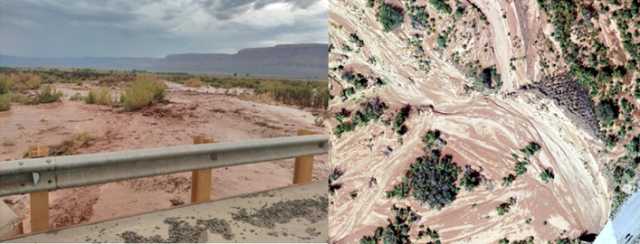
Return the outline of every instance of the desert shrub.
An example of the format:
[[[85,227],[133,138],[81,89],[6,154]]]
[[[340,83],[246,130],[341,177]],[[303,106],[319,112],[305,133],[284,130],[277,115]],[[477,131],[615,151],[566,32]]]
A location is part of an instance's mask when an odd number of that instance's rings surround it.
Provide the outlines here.
[[[595,111],[597,116],[603,124],[608,124],[618,117],[619,112],[619,108],[613,101],[609,100],[603,100],[596,106]]]
[[[515,171],[517,175],[522,175],[527,172],[526,164],[527,166],[528,164],[528,162],[523,160],[523,161],[516,162],[514,170]]]
[[[466,191],[471,192],[480,184],[479,180],[480,174],[476,170],[472,170],[470,165],[465,165],[465,172],[461,180],[460,184]]]
[[[346,122],[339,124],[334,130],[334,135],[339,139],[342,133],[347,132],[353,131],[355,129],[356,125],[350,122]]]
[[[393,30],[397,28],[402,24],[403,20],[403,16],[402,9],[396,8],[392,6],[383,3],[379,7],[379,11],[376,16],[382,24],[384,32],[388,32]]]
[[[509,212],[510,208],[510,207],[509,203],[503,203],[496,208],[496,209],[499,216],[505,215],[504,214]]]
[[[384,228],[380,227],[375,230],[372,236],[363,236],[360,241],[360,243],[369,244],[379,243],[381,241],[386,244],[397,244],[410,243],[408,233],[409,233],[411,224],[416,221],[420,220],[420,216],[419,216],[409,208],[398,208],[394,205],[391,209],[396,215],[393,220],[388,219],[389,225]]]
[[[6,111],[10,109],[11,105],[11,100],[8,96],[0,95],[0,111]]]
[[[184,82],[184,86],[189,87],[199,88],[200,87],[203,85],[200,79],[196,77],[194,77]]]
[[[398,112],[393,119],[392,130],[401,136],[405,134],[407,129],[406,130],[406,126],[403,125],[404,123],[408,118],[411,107],[410,105],[407,105]]]
[[[14,146],[16,145],[13,141],[9,140],[4,140],[6,141],[3,141],[2,145],[6,147],[10,146]]]
[[[617,166],[616,167],[613,172],[613,180],[616,184],[621,185],[623,185],[629,182],[635,175],[634,171],[625,167]]]
[[[28,97],[25,95],[21,93],[7,93],[3,95],[6,99],[7,97],[11,102],[15,102],[23,104],[28,105],[34,104],[32,100]]]
[[[314,125],[320,127],[324,127],[324,123],[325,119],[323,117],[319,116],[314,118]]]
[[[510,186],[515,179],[516,178],[515,176],[510,174],[509,176],[505,177],[503,177],[503,181],[502,186],[506,188],[506,187]]]
[[[611,149],[614,148],[617,142],[617,138],[613,135],[608,135],[605,139],[604,143],[606,147],[607,148]]]
[[[163,100],[166,95],[166,87],[164,83],[151,76],[141,75],[136,77],[136,79],[129,89],[126,90],[125,94],[121,94],[121,101],[123,101],[125,109],[129,111],[134,111],[146,106],[149,106],[162,100]]]
[[[41,80],[39,76],[35,74],[31,73],[27,73],[19,72],[17,73],[11,74],[10,78],[12,90],[26,90],[37,89],[39,88],[41,84]]]
[[[429,16],[424,7],[411,7],[410,12],[411,12],[409,16],[410,16],[412,21],[412,25],[415,27],[422,26],[420,27],[427,26],[429,23]]]
[[[54,156],[73,155],[77,149],[81,148],[87,145],[87,143],[97,138],[97,136],[93,134],[81,131],[77,131],[71,138],[65,140],[59,144],[53,146],[49,146],[49,155]]]
[[[332,197],[334,195],[336,190],[340,189],[342,186],[342,184],[335,182],[345,173],[337,168],[335,168],[333,172],[330,174],[328,182],[329,186],[329,193]]]
[[[386,197],[390,199],[393,198],[398,198],[399,200],[403,200],[407,198],[411,189],[409,184],[408,182],[408,178],[403,178],[402,183],[394,186],[393,190],[388,192],[386,192]]]
[[[5,94],[11,92],[11,82],[9,76],[2,74],[0,74],[0,95]]]
[[[359,105],[364,108],[358,111],[354,116],[351,121],[352,123],[357,125],[361,127],[365,125],[371,121],[377,122],[378,120],[383,114],[387,108],[384,102],[381,102],[378,98],[375,98]]]
[[[112,84],[116,83],[120,81],[121,80],[113,76],[103,76],[98,79],[98,83],[101,84]]]
[[[81,94],[79,93],[77,93],[72,96],[70,98],[71,101],[75,101],[82,100],[84,101],[85,97],[81,96]]]
[[[103,87],[99,89],[91,89],[88,94],[84,99],[85,103],[90,104],[96,104],[105,105],[111,102],[112,96],[108,89],[104,87]]]
[[[534,142],[530,142],[526,147],[520,150],[522,152],[529,156],[531,156],[536,153],[536,152],[540,150],[540,147],[538,143]]]
[[[451,204],[455,199],[459,190],[455,183],[457,181],[458,175],[463,170],[452,162],[450,157],[439,158],[439,152],[433,152],[425,157],[418,158],[410,167],[407,177],[410,178],[411,196],[422,205],[427,203],[430,209],[435,209],[440,210],[444,207]]]
[[[541,180],[545,182],[546,183],[550,182],[549,181],[554,179],[554,176],[551,170],[549,169],[547,169],[540,173]]]
[[[451,14],[452,10],[447,1],[445,0],[432,0],[428,2],[436,9],[436,10],[444,12],[446,14]]]
[[[640,135],[638,135],[634,138],[633,138],[627,146],[628,156],[633,158],[638,156],[640,153]]]
[[[56,102],[60,101],[60,98],[64,95],[62,92],[58,91],[50,86],[51,85],[46,85],[41,92],[36,91],[36,95],[34,99],[33,98],[35,104],[44,103],[49,103]]]

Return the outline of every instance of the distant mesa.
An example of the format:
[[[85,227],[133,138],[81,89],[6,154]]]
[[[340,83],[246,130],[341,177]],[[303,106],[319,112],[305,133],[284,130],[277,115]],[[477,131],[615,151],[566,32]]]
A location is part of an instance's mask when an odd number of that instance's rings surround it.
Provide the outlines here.
[[[328,44],[286,44],[273,47],[253,48],[243,49],[234,54],[199,53],[173,54],[168,55],[164,58],[134,58],[124,57],[120,58],[104,57],[58,58],[37,58],[0,55],[0,66],[25,67],[66,67],[89,68],[120,69],[167,70],[176,71],[205,71],[237,73],[248,73],[254,75],[264,75],[298,77],[326,77],[328,59],[327,50]]]

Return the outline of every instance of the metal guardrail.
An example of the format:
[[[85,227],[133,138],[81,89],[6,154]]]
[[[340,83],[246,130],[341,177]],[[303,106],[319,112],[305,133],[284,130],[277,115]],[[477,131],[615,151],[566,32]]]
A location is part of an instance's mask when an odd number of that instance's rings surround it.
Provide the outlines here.
[[[223,167],[322,154],[328,153],[328,135],[308,135],[300,136],[232,142],[180,146],[80,155],[15,160],[0,163],[0,196],[55,190],[146,177],[182,172]]]

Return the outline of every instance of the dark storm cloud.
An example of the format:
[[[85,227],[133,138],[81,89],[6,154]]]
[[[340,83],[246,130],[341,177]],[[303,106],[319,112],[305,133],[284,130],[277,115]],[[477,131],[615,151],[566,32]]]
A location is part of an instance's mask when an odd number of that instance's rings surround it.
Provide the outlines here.
[[[232,0],[228,1],[196,0],[135,1],[121,0],[91,1],[70,1],[1,0],[0,8],[0,54],[31,57],[94,56],[138,56],[161,57],[173,53],[198,52],[218,52],[233,53],[242,48],[265,46],[289,43],[327,43],[327,20],[328,0]]]

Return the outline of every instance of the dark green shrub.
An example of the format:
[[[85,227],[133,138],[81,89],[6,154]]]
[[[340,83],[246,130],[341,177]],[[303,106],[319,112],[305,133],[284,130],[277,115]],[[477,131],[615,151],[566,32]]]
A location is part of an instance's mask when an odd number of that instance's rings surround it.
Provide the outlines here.
[[[504,214],[509,212],[510,208],[510,205],[507,203],[503,203],[496,208],[496,209],[499,216],[505,215]]]
[[[540,147],[538,143],[534,142],[530,142],[526,147],[520,150],[520,151],[529,156],[531,156],[536,153],[536,152],[540,150]]]
[[[473,192],[474,188],[480,185],[479,179],[480,175],[478,171],[474,170],[471,169],[471,166],[467,165],[465,165],[465,172],[462,178],[461,179],[460,186],[464,187],[465,190],[469,192]]]
[[[596,106],[595,110],[596,114],[600,121],[604,124],[608,124],[618,117],[619,112],[619,108],[613,101],[609,100],[603,100]]]
[[[447,1],[445,0],[429,0],[430,3],[436,10],[441,11],[448,15],[449,14],[451,14],[452,10]]]
[[[456,164],[451,162],[451,158],[447,156],[443,158],[439,158],[439,152],[433,150],[430,156],[418,158],[410,167],[407,177],[410,177],[411,193],[412,197],[421,204],[427,203],[430,209],[435,209],[440,210],[444,207],[452,203],[455,199],[459,190],[455,183],[458,175],[462,170]]]
[[[509,176],[505,177],[501,180],[503,180],[502,186],[506,188],[506,187],[510,186],[513,181],[514,181],[516,177],[514,175],[510,174]]]
[[[640,152],[640,134],[630,141],[630,142],[627,146],[628,156],[634,158],[638,156]]]
[[[547,169],[540,173],[541,180],[545,182],[546,183],[550,182],[549,181],[554,179],[554,176],[551,170],[549,169]]]
[[[623,185],[629,182],[635,175],[634,171],[627,168],[626,167],[616,166],[616,167],[613,172],[613,180],[616,184],[621,185]]]
[[[383,3],[380,5],[378,14],[376,16],[382,24],[384,32],[388,32],[398,28],[402,24],[403,20],[403,15],[402,10],[389,5]]]

